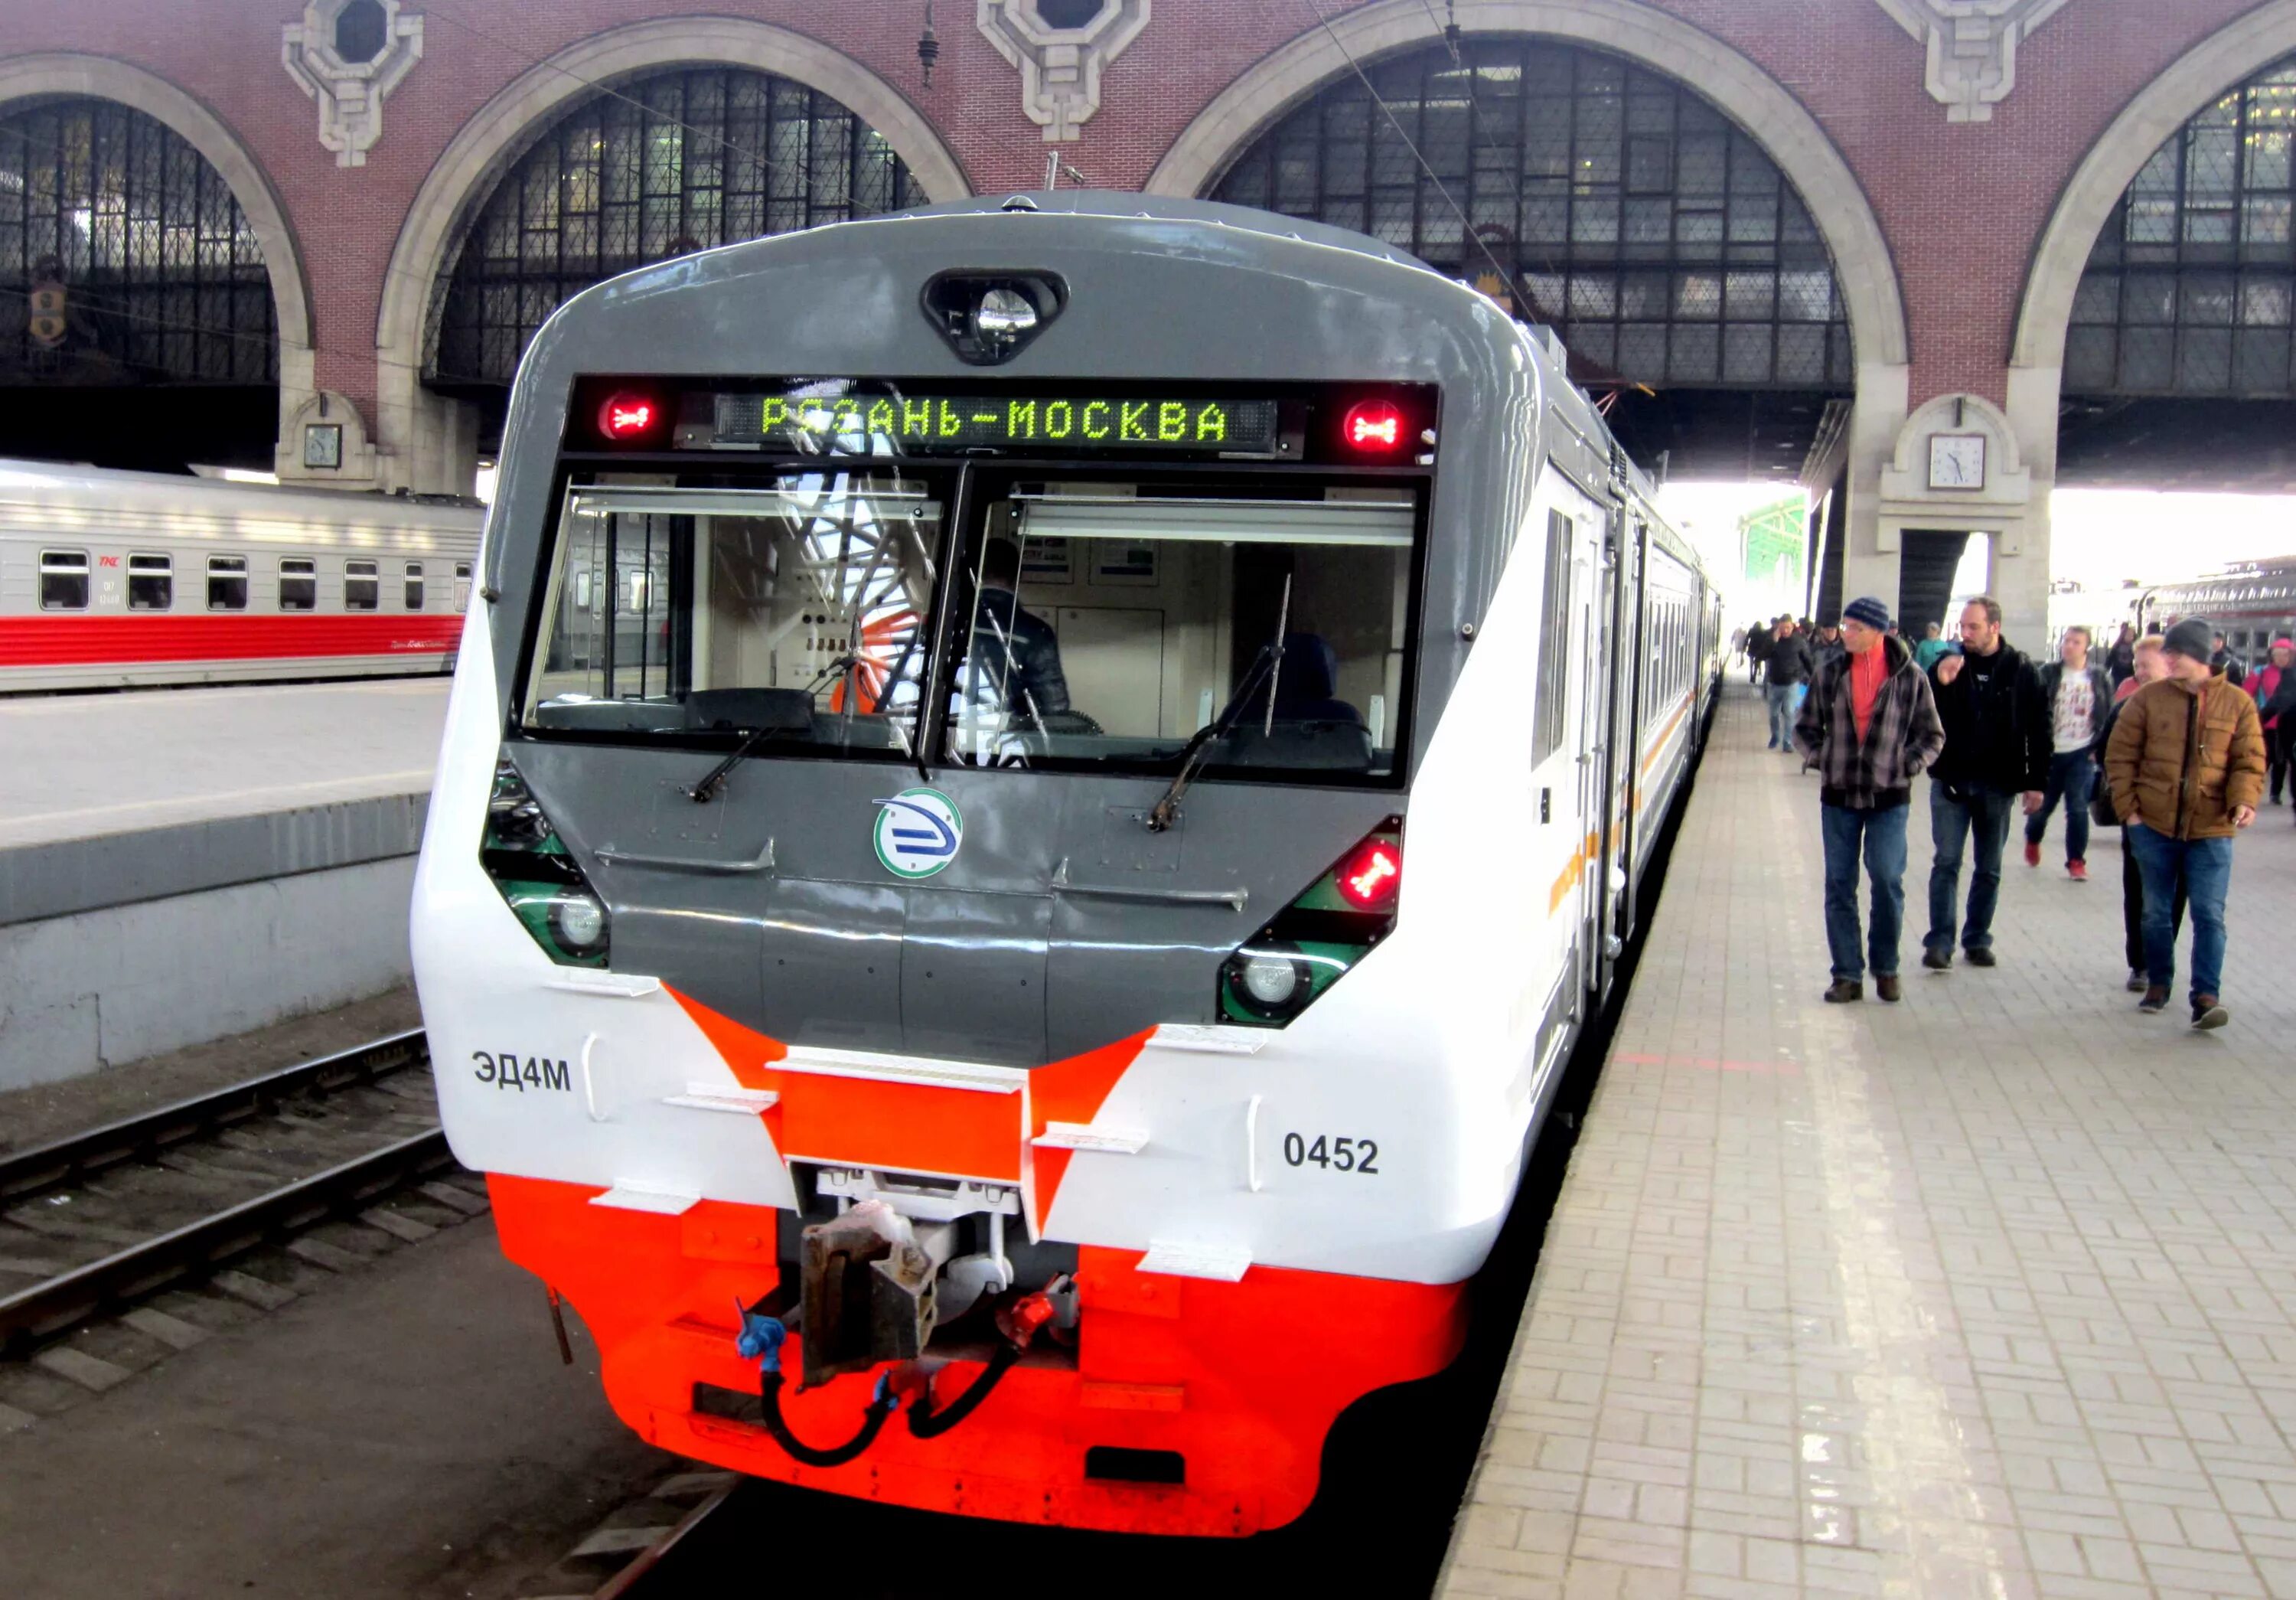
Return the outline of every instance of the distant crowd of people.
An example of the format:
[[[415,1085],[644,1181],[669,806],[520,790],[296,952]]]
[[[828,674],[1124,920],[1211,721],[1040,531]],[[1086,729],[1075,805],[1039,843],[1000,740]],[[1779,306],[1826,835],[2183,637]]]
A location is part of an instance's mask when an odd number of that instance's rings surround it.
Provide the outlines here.
[[[1771,749],[1797,752],[1819,776],[1832,1004],[1860,1001],[1869,968],[1881,1000],[1898,1002],[1907,825],[1915,779],[1927,774],[1933,858],[1922,965],[1949,972],[1957,952],[1972,966],[1995,966],[1993,926],[2012,816],[2021,807],[2026,864],[2038,868],[2049,824],[2062,807],[2067,874],[2085,883],[2092,825],[2120,828],[2127,983],[2146,1014],[2166,1010],[2174,983],[2175,948],[2189,912],[2194,929],[2188,1002],[2194,1029],[2220,1029],[2230,1018],[2220,994],[2234,840],[2265,804],[2281,805],[2296,750],[2296,642],[2279,638],[2252,677],[2202,619],[2141,637],[2128,625],[2098,661],[2087,628],[2067,628],[2053,661],[2038,666],[2004,638],[1999,603],[1981,595],[1963,609],[1955,642],[1934,622],[1917,644],[1905,640],[1881,600],[1864,596],[1845,605],[1838,626],[1782,615],[1733,636],[1733,651],[1764,690]],[[1862,862],[1871,913],[1860,940],[1858,887]]]

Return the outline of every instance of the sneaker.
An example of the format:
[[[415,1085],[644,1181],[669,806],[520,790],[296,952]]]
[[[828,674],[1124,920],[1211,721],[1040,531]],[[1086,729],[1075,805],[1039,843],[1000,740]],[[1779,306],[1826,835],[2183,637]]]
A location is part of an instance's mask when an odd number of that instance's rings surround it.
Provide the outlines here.
[[[2149,988],[2149,981],[2145,972],[2140,968],[2131,969],[2126,986],[2128,992],[2144,992]]]
[[[2024,845],[2024,858],[2029,866],[2037,867],[2040,865],[2041,852],[2039,841],[2029,839]]]
[[[1924,951],[1922,959],[1923,965],[1927,969],[1941,972],[1949,970],[1952,964],[1952,956],[1950,950],[1931,948]]]
[[[2076,882],[2088,882],[2088,874],[2084,861],[2075,860],[2068,863],[2067,870],[2070,878]]]
[[[2192,1027],[2197,1030],[2210,1030],[2225,1027],[2229,1020],[2228,1011],[2212,996],[2199,996],[2192,1003]]]
[[[1901,997],[1900,981],[1896,974],[1882,976],[1876,976],[1875,988],[1878,997],[1884,1002],[1893,1004],[1898,1003]]]
[[[2166,986],[2148,986],[2137,1009],[2144,1014],[2157,1014],[2165,1009],[2169,997],[2169,991]]]
[[[1989,969],[1997,964],[1990,947],[1969,947],[1964,951],[1966,958],[1972,966]]]
[[[1863,984],[1857,980],[1836,979],[1822,997],[1828,1004],[1840,1004],[1861,1001],[1863,997]]]

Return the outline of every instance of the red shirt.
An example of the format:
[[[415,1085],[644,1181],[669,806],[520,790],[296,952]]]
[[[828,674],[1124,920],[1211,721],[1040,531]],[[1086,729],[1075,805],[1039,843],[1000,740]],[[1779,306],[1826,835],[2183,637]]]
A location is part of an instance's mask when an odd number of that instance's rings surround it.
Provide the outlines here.
[[[1857,737],[1861,745],[1866,740],[1879,693],[1888,675],[1885,648],[1878,640],[1874,647],[1851,656],[1849,678],[1852,693],[1852,710]]]

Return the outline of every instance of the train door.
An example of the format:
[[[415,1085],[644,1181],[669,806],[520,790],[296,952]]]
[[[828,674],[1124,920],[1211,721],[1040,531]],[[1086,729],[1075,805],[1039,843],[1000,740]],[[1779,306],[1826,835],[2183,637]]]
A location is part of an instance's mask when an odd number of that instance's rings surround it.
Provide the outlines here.
[[[1554,968],[1561,975],[1558,1011],[1575,1023],[1586,1015],[1585,998],[1595,969],[1594,932],[1600,900],[1599,829],[1603,727],[1602,661],[1608,630],[1603,602],[1603,517],[1599,505],[1564,480],[1550,472],[1551,505],[1548,515],[1533,760],[1546,836],[1554,841],[1555,873],[1549,905]]]
[[[1601,921],[1596,929],[1602,978],[1597,992],[1607,996],[1613,964],[1635,931],[1631,888],[1638,844],[1636,812],[1641,737],[1639,676],[1641,605],[1648,525],[1621,505],[1613,507],[1609,537],[1611,646],[1605,666],[1608,699],[1601,859],[1608,879],[1601,887]]]

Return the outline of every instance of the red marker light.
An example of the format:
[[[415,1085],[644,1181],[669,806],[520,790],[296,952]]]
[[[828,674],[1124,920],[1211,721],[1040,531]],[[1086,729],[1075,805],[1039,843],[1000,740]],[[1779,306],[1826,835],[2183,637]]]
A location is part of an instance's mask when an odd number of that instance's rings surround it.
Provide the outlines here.
[[[1374,399],[1358,403],[1347,413],[1342,423],[1342,437],[1349,445],[1359,450],[1392,450],[1403,442],[1404,420],[1400,410],[1390,401]]]
[[[638,394],[626,392],[617,394],[604,403],[599,413],[599,430],[608,439],[622,442],[637,439],[652,431],[658,414],[656,405],[651,398]]]
[[[1387,840],[1372,840],[1357,849],[1341,868],[1335,877],[1341,894],[1354,907],[1365,910],[1380,908],[1392,902],[1399,887],[1401,866],[1399,847]]]

